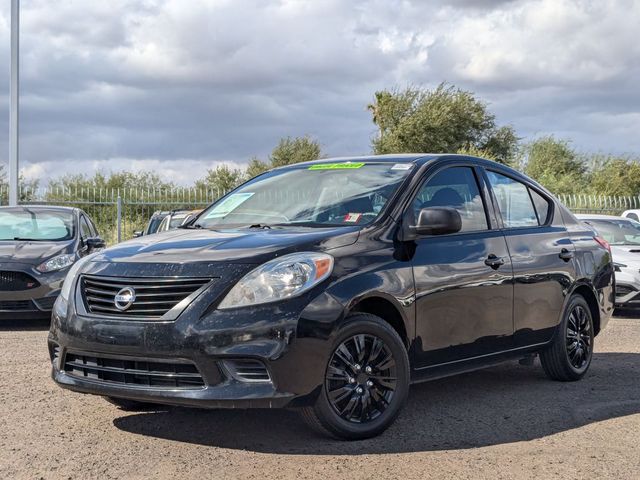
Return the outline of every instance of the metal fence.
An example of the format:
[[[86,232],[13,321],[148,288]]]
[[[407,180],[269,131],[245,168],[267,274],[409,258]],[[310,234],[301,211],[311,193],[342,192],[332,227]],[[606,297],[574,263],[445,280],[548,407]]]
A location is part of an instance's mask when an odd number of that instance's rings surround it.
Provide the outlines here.
[[[79,188],[45,188],[21,190],[19,197],[20,205],[58,205],[80,208],[89,214],[105,241],[109,244],[132,238],[135,231],[143,230],[154,211],[163,211],[204,208],[226,192],[216,190],[188,188],[162,189],[145,189],[139,188],[115,189]],[[0,204],[7,205],[7,195],[6,188],[0,188]]]
[[[20,204],[27,205],[39,204],[72,206],[83,209],[91,216],[101,234],[108,244],[113,244],[133,237],[134,231],[143,230],[154,211],[166,211],[182,209],[196,209],[203,208],[224,194],[226,192],[207,189],[184,188],[166,189],[149,189],[137,188],[117,189],[79,188],[52,188],[22,189],[19,194]],[[577,213],[598,213],[619,215],[622,211],[640,207],[640,196],[633,197],[590,195],[559,195],[558,198],[571,210]],[[7,192],[5,187],[0,189],[0,204],[7,205]]]
[[[630,209],[640,209],[640,196],[613,196],[578,194],[571,195],[561,194],[557,198],[574,213],[599,213],[604,214],[619,215],[624,211]]]

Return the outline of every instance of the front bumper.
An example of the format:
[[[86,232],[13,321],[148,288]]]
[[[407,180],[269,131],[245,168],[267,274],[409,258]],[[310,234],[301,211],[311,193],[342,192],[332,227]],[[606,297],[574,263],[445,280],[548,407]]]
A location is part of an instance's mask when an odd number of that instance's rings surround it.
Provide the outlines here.
[[[615,276],[616,280],[615,305],[618,308],[640,308],[640,271],[632,268],[623,268],[620,271],[616,271]]]
[[[304,296],[281,303],[223,311],[211,307],[230,286],[214,281],[194,300],[180,311],[175,320],[117,319],[77,313],[74,303],[83,301],[77,291],[65,311],[57,304],[53,311],[49,342],[52,364],[52,377],[59,386],[78,392],[165,404],[212,408],[269,408],[303,405],[313,401],[323,381],[327,355],[327,329],[322,325],[332,325],[343,313],[342,305],[324,293]],[[96,357],[126,362],[130,368],[151,368],[147,362],[185,362],[194,365],[202,379],[202,386],[177,387],[145,384],[144,375],[138,376],[119,370],[108,381],[94,374],[107,364]],[[259,361],[268,371],[269,381],[240,381],[227,367],[227,361]],[[95,366],[86,377],[68,365],[67,357],[85,354]],[[306,309],[312,312],[307,319]],[[317,319],[319,309],[323,314]],[[301,323],[307,327],[300,329]]]
[[[59,293],[68,269],[44,274],[36,271],[32,264],[12,263],[0,263],[0,270],[7,272],[19,272],[29,275],[39,284],[35,287],[22,290],[0,291],[0,320],[21,320],[50,318],[53,305]]]

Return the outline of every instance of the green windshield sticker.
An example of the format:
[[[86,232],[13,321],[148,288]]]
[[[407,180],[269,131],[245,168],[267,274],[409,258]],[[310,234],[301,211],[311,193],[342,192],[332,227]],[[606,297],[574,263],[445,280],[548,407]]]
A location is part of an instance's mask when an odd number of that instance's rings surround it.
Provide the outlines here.
[[[251,193],[242,193],[232,194],[217,205],[207,214],[205,218],[218,218],[226,216],[254,195],[252,191]]]
[[[360,162],[354,163],[348,162],[350,163],[338,163],[318,164],[312,165],[307,169],[312,170],[323,170],[344,169],[357,169],[362,167],[366,164],[364,162]]]

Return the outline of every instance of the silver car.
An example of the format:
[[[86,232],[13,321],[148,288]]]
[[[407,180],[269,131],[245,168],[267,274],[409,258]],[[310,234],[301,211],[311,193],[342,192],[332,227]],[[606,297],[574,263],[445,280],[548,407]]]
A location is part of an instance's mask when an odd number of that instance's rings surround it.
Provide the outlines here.
[[[616,288],[615,305],[619,308],[640,308],[640,222],[631,219],[608,215],[582,214],[575,216],[589,225],[597,231],[598,235],[610,243],[615,272]]]

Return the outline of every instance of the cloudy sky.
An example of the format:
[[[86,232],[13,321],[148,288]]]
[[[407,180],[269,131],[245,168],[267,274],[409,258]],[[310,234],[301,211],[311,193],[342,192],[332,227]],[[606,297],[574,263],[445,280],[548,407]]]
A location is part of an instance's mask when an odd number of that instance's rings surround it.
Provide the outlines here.
[[[489,103],[500,124],[512,124],[521,137],[529,138],[550,133],[569,139],[580,150],[640,154],[640,0],[629,0],[415,0],[21,0],[21,168],[28,177],[46,179],[68,171],[92,173],[97,170],[152,169],[180,183],[190,184],[193,176],[218,163],[243,165],[252,156],[266,157],[280,137],[309,134],[320,141],[327,155],[368,154],[374,129],[366,106],[377,89],[419,85],[431,87],[445,81],[473,91]],[[8,162],[9,0],[0,3],[0,158]]]

